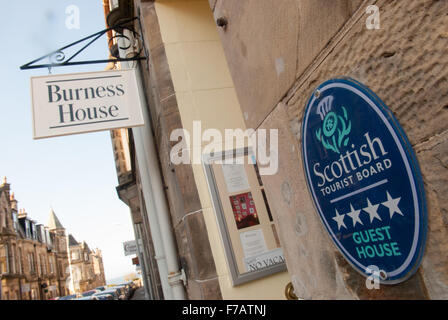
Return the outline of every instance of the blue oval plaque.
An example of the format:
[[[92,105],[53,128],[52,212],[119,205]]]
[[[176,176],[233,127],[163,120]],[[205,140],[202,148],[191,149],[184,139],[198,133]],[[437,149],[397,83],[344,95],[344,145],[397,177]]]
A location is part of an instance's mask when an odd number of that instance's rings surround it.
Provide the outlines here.
[[[313,93],[305,109],[302,130],[302,151],[306,180],[319,215],[326,229],[339,250],[355,269],[366,276],[378,275],[383,283],[392,284],[404,281],[416,271],[422,258],[426,237],[427,218],[424,188],[417,160],[404,132],[390,110],[373,92],[363,85],[353,79],[334,79],[321,84]]]

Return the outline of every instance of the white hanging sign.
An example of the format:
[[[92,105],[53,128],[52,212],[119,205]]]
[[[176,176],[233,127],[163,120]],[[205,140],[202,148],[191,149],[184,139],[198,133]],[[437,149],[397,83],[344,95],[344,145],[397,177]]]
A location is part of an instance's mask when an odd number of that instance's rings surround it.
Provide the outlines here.
[[[138,252],[137,242],[134,240],[130,240],[132,241],[123,242],[124,254],[126,256],[137,254]],[[140,238],[138,244],[141,248],[143,245],[143,243],[141,239]]]
[[[133,255],[137,253],[137,245],[135,240],[131,240],[133,241],[128,241],[123,243],[124,253],[125,256]]]
[[[136,69],[116,70],[96,72],[31,77],[31,87],[33,122],[33,138],[37,139],[74,134],[140,126],[144,124],[142,113],[142,107],[138,87]]]

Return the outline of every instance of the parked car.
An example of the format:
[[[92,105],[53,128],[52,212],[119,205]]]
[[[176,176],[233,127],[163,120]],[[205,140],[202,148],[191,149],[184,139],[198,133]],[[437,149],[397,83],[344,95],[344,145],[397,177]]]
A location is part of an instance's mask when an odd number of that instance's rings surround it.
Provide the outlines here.
[[[120,300],[128,300],[130,296],[129,291],[127,287],[123,285],[119,285],[114,287],[115,289],[119,290],[120,293],[119,294]]]
[[[100,290],[94,290],[96,289],[92,290],[86,291],[81,294],[83,298],[84,297],[92,296],[93,294],[101,292]]]
[[[108,294],[100,293],[100,294],[93,296],[97,298],[97,300],[114,300],[114,296],[112,294]]]
[[[129,291],[130,297],[132,297],[134,293],[137,288],[137,287],[133,281],[130,281],[124,284],[125,285],[126,285]]]
[[[123,284],[120,284],[115,287],[119,289],[120,289],[123,295],[124,294],[127,300],[129,297],[129,289],[127,285]]]
[[[129,295],[131,298],[134,293],[136,289],[136,287],[134,283],[135,282],[130,281],[122,284],[120,284],[126,287],[129,292]]]
[[[79,297],[79,298],[73,300],[99,300],[97,297],[92,295],[92,296]]]
[[[112,288],[96,293],[92,296],[99,296],[108,295],[112,295],[113,299],[111,300],[120,300],[120,296],[119,291],[113,288]]]
[[[100,287],[96,287],[95,290],[104,291],[107,289],[107,286],[98,286]]]
[[[72,294],[74,295],[70,295],[64,296],[59,298],[58,300],[74,300],[79,296],[76,294]]]
[[[114,289],[118,291],[118,299],[123,300],[127,300],[128,296],[126,290],[127,289],[123,286],[115,286]]]

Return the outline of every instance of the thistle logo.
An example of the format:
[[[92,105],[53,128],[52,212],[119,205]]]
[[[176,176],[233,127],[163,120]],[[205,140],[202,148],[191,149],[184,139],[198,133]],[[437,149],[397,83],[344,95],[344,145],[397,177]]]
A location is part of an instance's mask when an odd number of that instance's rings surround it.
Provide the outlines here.
[[[336,153],[341,154],[341,148],[347,146],[349,141],[349,135],[351,131],[351,121],[349,121],[346,108],[342,106],[342,115],[340,115],[334,111],[330,111],[333,109],[334,96],[328,96],[321,101],[318,106],[317,111],[323,122],[322,128],[319,128],[316,132],[316,136],[326,150],[331,150]]]

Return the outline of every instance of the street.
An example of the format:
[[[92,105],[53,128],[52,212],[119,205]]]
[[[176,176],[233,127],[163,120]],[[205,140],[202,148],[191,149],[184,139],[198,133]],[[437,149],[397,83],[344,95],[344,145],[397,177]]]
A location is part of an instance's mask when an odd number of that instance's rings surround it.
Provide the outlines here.
[[[129,300],[146,300],[145,296],[144,287],[139,287],[134,293],[131,299]]]

